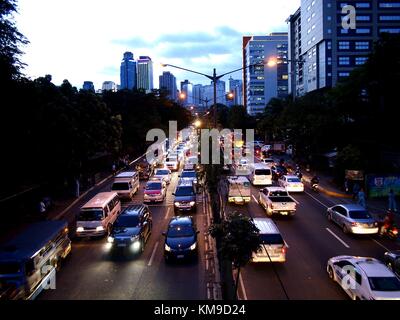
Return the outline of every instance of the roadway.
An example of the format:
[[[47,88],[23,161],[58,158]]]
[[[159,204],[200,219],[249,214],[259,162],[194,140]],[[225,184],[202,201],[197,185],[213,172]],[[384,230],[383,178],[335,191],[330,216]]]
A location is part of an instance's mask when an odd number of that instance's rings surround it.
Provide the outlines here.
[[[168,188],[166,200],[162,203],[149,205],[153,219],[152,235],[146,245],[143,253],[136,256],[116,255],[109,252],[106,247],[106,239],[84,239],[80,240],[73,238],[75,227],[75,218],[81,206],[98,192],[110,191],[112,180],[107,181],[91,192],[69,210],[64,218],[69,222],[73,242],[71,255],[67,259],[61,269],[57,274],[56,283],[56,289],[44,291],[38,298],[44,300],[185,300],[207,299],[206,284],[206,276],[204,249],[205,216],[202,193],[197,199],[197,213],[195,217],[199,233],[199,258],[195,261],[166,264],[163,257],[164,239],[162,232],[166,231],[169,220],[174,215],[173,208],[173,194],[178,180],[178,173],[174,173],[171,183]],[[123,208],[133,204],[142,204],[145,181],[141,181],[139,191],[131,202],[123,202]]]
[[[291,194],[298,203],[297,214],[293,217],[274,216],[273,218],[289,248],[288,247],[285,263],[250,263],[242,269],[239,286],[239,298],[253,300],[337,300],[348,299],[348,297],[340,287],[329,279],[326,270],[327,260],[331,257],[339,255],[352,255],[373,257],[382,260],[385,252],[391,250],[400,249],[397,243],[375,237],[347,235],[343,233],[341,229],[327,220],[326,209],[338,203],[343,203],[343,200],[316,193],[306,187],[306,192],[298,194]],[[226,197],[222,195],[226,213],[236,211],[252,217],[266,217],[265,211],[258,203],[258,194],[260,187],[252,187],[252,198],[249,204],[241,206],[226,203]]]

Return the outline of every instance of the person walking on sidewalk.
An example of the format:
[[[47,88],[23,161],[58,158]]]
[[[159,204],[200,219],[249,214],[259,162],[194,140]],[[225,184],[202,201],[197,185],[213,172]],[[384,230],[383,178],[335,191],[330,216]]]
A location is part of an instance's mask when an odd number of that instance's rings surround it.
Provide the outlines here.
[[[390,189],[388,196],[389,208],[388,210],[396,212],[397,211],[396,196],[393,190],[394,189]]]
[[[363,191],[362,187],[358,193],[357,198],[357,203],[361,206],[365,208],[366,208],[366,200],[364,190]]]

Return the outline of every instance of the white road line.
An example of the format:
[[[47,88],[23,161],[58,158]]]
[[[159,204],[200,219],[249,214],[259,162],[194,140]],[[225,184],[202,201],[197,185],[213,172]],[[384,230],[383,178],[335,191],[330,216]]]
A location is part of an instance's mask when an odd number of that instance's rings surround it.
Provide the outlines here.
[[[310,193],[306,192],[304,192],[316,201],[326,208],[329,208],[329,206],[327,206],[327,205],[323,203],[312,195]]]
[[[380,246],[381,247],[383,248],[387,251],[392,251],[390,250],[379,242],[379,241],[376,240],[371,237],[370,239]]]
[[[255,196],[253,194],[252,196],[256,203],[259,203]]]
[[[148,263],[148,266],[151,266],[153,262],[157,248],[158,248],[159,242],[156,242],[156,243],[153,250],[151,257]]]
[[[328,228],[325,229],[332,235],[347,248],[349,249],[351,247],[339,237],[332,231]]]
[[[298,206],[300,203],[300,202],[296,200],[293,196],[294,195],[290,195],[296,203]]]
[[[164,220],[167,220],[171,209],[171,207],[169,207],[166,212],[166,214],[164,218]]]
[[[239,277],[240,287],[241,285],[244,300],[248,300],[246,292],[244,285],[243,279],[242,278],[242,274],[240,274]]]

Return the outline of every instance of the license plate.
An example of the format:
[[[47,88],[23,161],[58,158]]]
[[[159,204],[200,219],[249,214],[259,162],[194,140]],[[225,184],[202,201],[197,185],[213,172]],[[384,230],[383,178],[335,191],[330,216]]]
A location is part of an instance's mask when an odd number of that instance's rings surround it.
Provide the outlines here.
[[[281,212],[282,215],[288,215],[288,212]]]
[[[126,244],[118,244],[117,247],[126,247]]]
[[[183,259],[184,257],[184,255],[177,255],[178,260],[179,259]]]

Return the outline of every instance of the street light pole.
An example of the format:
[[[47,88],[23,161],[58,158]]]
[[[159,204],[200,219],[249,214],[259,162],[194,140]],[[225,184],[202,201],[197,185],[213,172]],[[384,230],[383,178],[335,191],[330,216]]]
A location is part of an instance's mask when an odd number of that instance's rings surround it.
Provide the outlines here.
[[[213,72],[213,82],[214,90],[213,91],[214,95],[214,110],[213,114],[214,122],[214,128],[218,127],[217,126],[217,92],[216,94],[217,88],[217,79],[216,70],[214,67]]]

